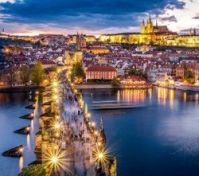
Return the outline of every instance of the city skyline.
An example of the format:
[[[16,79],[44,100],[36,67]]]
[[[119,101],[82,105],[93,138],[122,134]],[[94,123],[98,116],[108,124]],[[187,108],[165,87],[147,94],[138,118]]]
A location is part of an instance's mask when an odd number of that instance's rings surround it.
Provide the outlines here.
[[[153,21],[157,20],[160,25],[167,25],[170,30],[177,32],[185,32],[192,28],[198,29],[199,15],[197,11],[198,0],[164,0],[160,1],[154,0],[149,2],[144,0],[140,1],[121,0],[111,1],[105,1],[95,2],[88,0],[83,2],[80,0],[76,0],[72,2],[60,0],[55,2],[48,0],[43,1],[31,0],[0,0],[0,6],[1,10],[0,17],[0,27],[5,29],[5,32],[22,35],[36,35],[40,33],[48,33],[69,34],[77,32],[96,35],[106,33],[135,32],[140,31],[140,24],[143,19],[147,19],[150,14]]]

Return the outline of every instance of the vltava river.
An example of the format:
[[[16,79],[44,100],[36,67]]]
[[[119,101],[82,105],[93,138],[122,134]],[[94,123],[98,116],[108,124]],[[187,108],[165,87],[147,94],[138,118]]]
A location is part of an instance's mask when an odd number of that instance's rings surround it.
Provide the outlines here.
[[[102,116],[104,120],[104,124],[108,145],[109,151],[117,155],[117,168],[119,176],[199,176],[199,93],[195,93],[170,90],[162,88],[156,88],[153,90],[126,90],[112,91],[102,90],[84,91],[84,96],[89,108],[96,101],[111,101],[109,100],[129,102],[146,106],[142,108],[117,110],[91,110],[92,119],[97,121],[100,125],[100,117]]]
[[[135,109],[111,110],[91,110],[92,118],[100,124],[100,117],[102,116],[104,120],[104,124],[108,145],[109,151],[117,156],[117,164],[118,176],[199,176],[199,93],[195,93],[170,90],[161,88],[157,88],[153,90],[121,90],[117,91],[105,90],[90,90],[84,91],[84,96],[89,108],[94,101],[107,101],[114,100],[120,102],[128,102],[133,104],[144,105],[144,107]],[[38,130],[38,116],[32,121],[19,119],[18,117],[32,111],[23,108],[30,103],[27,100],[27,94],[22,93],[12,94],[4,94],[0,93],[0,153],[19,144],[23,144],[25,148],[24,153],[24,157],[19,159],[12,158],[8,158],[0,156],[0,176],[16,176],[20,169],[35,160],[34,149],[34,135]],[[13,133],[13,131],[31,123],[31,135],[25,136]]]
[[[29,104],[27,100],[29,95],[24,93],[14,93],[10,94],[4,93],[0,93],[0,176],[16,176],[23,167],[27,166],[27,165],[35,160],[34,149],[34,143],[35,135],[34,135],[38,130],[38,118],[36,113],[35,115],[35,119],[31,121],[27,120],[20,119],[19,117],[33,111],[23,108]],[[24,147],[24,156],[19,159],[17,158],[10,158],[1,156],[1,153],[9,149],[17,146],[22,144]],[[13,133],[13,131],[28,125],[31,125],[31,134],[26,136],[27,135],[22,135]]]

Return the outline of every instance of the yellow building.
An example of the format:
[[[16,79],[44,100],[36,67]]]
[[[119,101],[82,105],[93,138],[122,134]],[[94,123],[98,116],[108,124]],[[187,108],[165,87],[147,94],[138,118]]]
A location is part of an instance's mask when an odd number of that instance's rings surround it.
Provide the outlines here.
[[[71,51],[65,51],[65,55],[64,56],[65,60],[65,64],[70,68],[72,68],[73,65],[77,63],[82,62],[83,58],[83,54],[82,51],[73,51],[75,52]]]
[[[192,47],[199,47],[199,35],[196,35],[196,33],[191,33],[188,35],[179,35],[176,33],[171,31],[166,27],[168,26],[159,26],[156,22],[156,25],[154,25],[150,17],[146,22],[144,21],[142,22],[141,27],[141,32],[139,33],[134,33],[114,34],[106,34],[102,35],[99,37],[99,41],[113,43],[121,43],[140,44],[151,44],[165,46],[173,46]]]
[[[93,47],[88,47],[81,49],[84,51],[89,52],[87,53],[98,54],[105,54],[110,52],[110,51],[107,47],[103,46],[91,46]]]

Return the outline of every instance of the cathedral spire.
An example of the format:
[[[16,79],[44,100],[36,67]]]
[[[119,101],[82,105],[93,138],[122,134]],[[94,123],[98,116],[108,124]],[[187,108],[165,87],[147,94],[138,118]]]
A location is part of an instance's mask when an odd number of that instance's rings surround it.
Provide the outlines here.
[[[158,16],[156,14],[156,27],[158,27]]]
[[[77,31],[76,42],[76,50],[79,51],[81,50],[81,37]]]
[[[151,23],[152,22],[151,17],[151,15],[149,15],[149,22]]]

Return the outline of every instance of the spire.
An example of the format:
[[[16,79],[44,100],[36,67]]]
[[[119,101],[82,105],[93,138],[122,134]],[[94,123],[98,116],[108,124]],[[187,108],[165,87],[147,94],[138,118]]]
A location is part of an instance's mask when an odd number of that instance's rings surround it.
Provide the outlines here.
[[[197,33],[195,27],[193,30],[193,34],[196,35]]]
[[[79,51],[81,50],[81,38],[78,32],[77,31],[76,42],[76,50]]]
[[[158,15],[156,15],[156,27],[158,27]]]
[[[145,21],[143,19],[142,23],[143,27],[145,25]]]
[[[149,14],[149,22],[152,22],[151,17]]]

